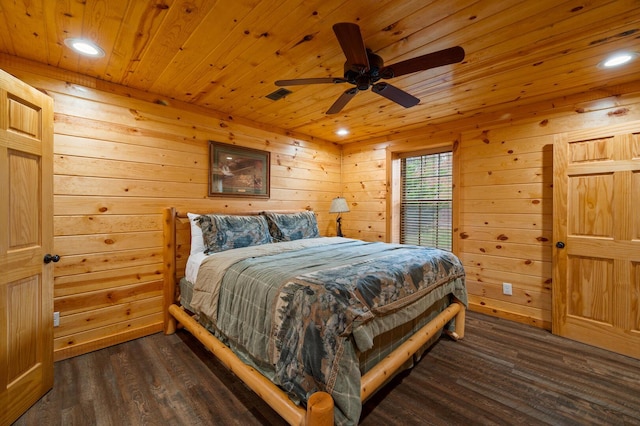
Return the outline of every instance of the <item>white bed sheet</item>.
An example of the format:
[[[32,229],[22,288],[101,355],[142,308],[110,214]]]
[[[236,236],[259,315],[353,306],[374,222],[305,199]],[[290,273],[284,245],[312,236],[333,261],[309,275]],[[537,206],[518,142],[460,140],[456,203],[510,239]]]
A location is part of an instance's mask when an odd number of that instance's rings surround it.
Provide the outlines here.
[[[204,252],[198,252],[200,253],[191,254],[188,258],[185,270],[185,278],[190,282],[195,284],[200,266],[200,265],[207,256]]]

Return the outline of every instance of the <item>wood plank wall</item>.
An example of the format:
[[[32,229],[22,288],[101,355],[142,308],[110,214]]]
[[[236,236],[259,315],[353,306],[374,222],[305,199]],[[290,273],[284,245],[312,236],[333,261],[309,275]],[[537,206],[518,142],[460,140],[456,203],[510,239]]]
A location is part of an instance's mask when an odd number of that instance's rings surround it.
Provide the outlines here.
[[[331,200],[340,193],[340,148],[335,144],[294,135],[281,130],[248,125],[237,120],[174,102],[158,101],[152,94],[137,92],[118,86],[6,56],[0,56],[0,67],[53,97],[55,113],[54,162],[54,246],[61,259],[54,267],[55,293],[54,310],[60,312],[60,326],[54,330],[56,360],[73,356],[161,330],[162,324],[163,248],[162,209],[173,205],[182,211],[190,208],[228,213],[266,209],[289,210],[311,208],[317,213],[321,234],[335,235],[334,218],[328,212]],[[271,151],[271,199],[253,200],[245,198],[207,198],[208,139]]]
[[[511,110],[506,114],[459,120],[453,123],[398,134],[395,138],[354,142],[343,147],[343,189],[352,211],[344,214],[343,233],[367,240],[387,241],[391,239],[389,228],[385,223],[392,220],[392,211],[387,201],[391,196],[390,158],[393,154],[449,144],[455,145],[456,190],[454,250],[461,258],[467,271],[470,309],[548,329],[551,327],[552,255],[552,154],[553,136],[561,132],[599,127],[640,120],[640,81],[618,88],[616,95],[595,91]],[[513,296],[502,295],[502,282],[512,283]]]

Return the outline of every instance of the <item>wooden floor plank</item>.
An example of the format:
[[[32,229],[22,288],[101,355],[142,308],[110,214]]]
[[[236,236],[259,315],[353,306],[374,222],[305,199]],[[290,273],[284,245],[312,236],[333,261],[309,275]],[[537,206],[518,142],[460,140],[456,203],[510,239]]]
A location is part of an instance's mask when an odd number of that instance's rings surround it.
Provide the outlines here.
[[[558,337],[540,329],[468,311],[465,339],[456,343],[443,336],[412,370],[401,373],[364,405],[360,425],[500,425],[523,424],[531,425],[640,424],[640,361]],[[55,363],[55,387],[16,422],[15,426],[38,425],[284,425],[283,420],[217,361],[188,332],[180,331],[171,337],[157,334]]]

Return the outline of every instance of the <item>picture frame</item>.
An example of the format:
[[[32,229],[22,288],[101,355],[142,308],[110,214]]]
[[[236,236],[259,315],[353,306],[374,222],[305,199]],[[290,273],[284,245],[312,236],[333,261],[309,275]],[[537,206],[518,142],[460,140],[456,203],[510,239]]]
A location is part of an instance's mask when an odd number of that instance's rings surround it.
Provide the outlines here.
[[[209,141],[209,174],[208,197],[233,197],[270,198],[270,152],[213,141]]]

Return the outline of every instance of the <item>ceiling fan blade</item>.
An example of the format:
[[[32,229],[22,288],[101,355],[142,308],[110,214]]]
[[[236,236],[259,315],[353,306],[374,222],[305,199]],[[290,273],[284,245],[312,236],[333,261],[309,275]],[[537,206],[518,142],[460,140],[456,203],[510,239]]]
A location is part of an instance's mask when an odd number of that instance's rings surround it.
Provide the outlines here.
[[[380,70],[380,75],[384,78],[390,78],[429,69],[460,62],[464,59],[465,53],[464,49],[459,46],[454,47],[431,53],[403,61],[384,67]]]
[[[397,103],[406,108],[408,108],[418,104],[420,101],[419,99],[400,89],[387,83],[377,83],[372,86],[372,91],[392,101]]]
[[[324,84],[331,83],[329,84],[342,83],[347,82],[347,80],[342,78],[332,77],[328,77],[326,78],[307,78],[284,80],[279,80],[275,81],[275,85],[280,86],[302,85],[313,84]]]
[[[339,113],[350,100],[358,93],[358,89],[355,87],[353,87],[344,92],[334,103],[325,114],[334,114]]]
[[[351,23],[335,23],[333,27],[334,32],[339,42],[347,60],[347,63],[352,66],[358,66],[355,68],[362,68],[366,71],[369,70],[369,63],[366,48],[358,25]]]

